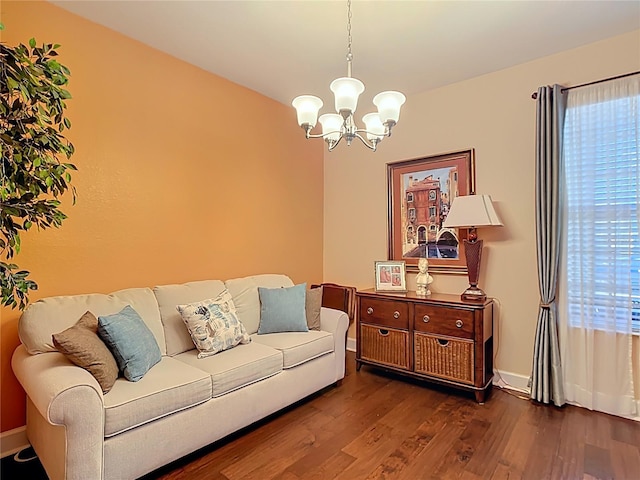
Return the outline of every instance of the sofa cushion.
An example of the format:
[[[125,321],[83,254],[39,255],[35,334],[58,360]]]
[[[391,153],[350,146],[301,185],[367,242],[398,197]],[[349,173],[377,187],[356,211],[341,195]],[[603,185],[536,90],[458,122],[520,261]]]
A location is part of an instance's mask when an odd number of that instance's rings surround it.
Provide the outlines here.
[[[105,414],[105,437],[113,436],[130,429],[204,402],[211,398],[211,378],[209,374],[175,359],[166,356],[138,382],[129,382],[123,378],[119,378],[110,392],[104,396]]]
[[[239,320],[243,323],[248,333],[252,334],[258,331],[260,320],[260,303],[258,291],[258,287],[270,288],[289,287],[294,285],[291,279],[285,275],[275,274],[265,274],[227,280],[225,283],[233,298]]]
[[[283,364],[281,352],[268,346],[252,342],[245,345],[239,345],[234,348],[200,360],[195,351],[184,352],[173,358],[202,370],[210,374],[212,386],[212,396],[217,397],[232,391],[267,378],[280,372]]]
[[[151,289],[147,288],[133,288],[115,292],[110,294],[94,294],[51,297],[39,300],[31,304],[25,309],[19,322],[19,333],[20,339],[30,354],[58,351],[52,341],[52,335],[73,326],[85,312],[89,311],[97,317],[101,315],[109,315],[121,311],[126,305],[130,305],[136,310],[153,334],[162,353],[165,354],[165,341],[164,332],[156,299]]]
[[[152,290],[158,303],[161,320],[164,327],[166,342],[166,354],[171,356],[194,349],[194,344],[188,331],[176,307],[178,305],[196,302],[216,297],[224,290],[225,286],[221,280],[205,280],[176,285],[157,286]]]
[[[283,369],[291,368],[323,355],[334,351],[334,340],[332,334],[324,331],[310,331],[308,332],[287,332],[262,335],[254,334],[252,337],[253,343],[257,343],[269,346],[282,352],[283,356]]]
[[[240,343],[245,344],[250,342],[250,338],[241,322],[237,318],[234,304],[229,292],[226,289],[214,299],[184,305],[180,305],[176,307],[185,323],[198,352],[198,358],[204,358],[234,347]]]
[[[153,335],[137,313],[131,306],[127,305],[120,312],[109,315],[99,316],[98,321],[98,333],[114,355],[119,368],[123,373],[126,379],[133,382],[139,381],[148,371],[152,367],[161,360],[161,352]]]
[[[307,291],[305,301],[305,312],[307,324],[309,330],[320,330],[321,323],[320,319],[321,315],[322,300],[323,292],[323,287],[321,286]]]
[[[264,334],[282,332],[304,332],[308,331],[305,308],[306,284],[301,284],[292,287],[282,288],[268,288],[258,287],[258,291],[261,305],[260,322],[257,334]]]
[[[86,312],[75,325],[59,333],[53,335],[53,342],[56,347],[62,353],[72,362],[88,371],[95,377],[104,393],[108,393],[114,385],[119,373],[119,369],[115,359],[111,352],[103,341],[98,335],[98,319],[90,312]]]

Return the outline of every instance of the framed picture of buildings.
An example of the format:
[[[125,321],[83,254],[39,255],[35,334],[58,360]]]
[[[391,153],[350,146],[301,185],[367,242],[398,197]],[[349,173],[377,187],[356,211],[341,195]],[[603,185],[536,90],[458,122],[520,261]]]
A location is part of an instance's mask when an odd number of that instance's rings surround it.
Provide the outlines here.
[[[426,257],[429,261],[429,272],[467,274],[463,240],[467,235],[467,229],[454,229],[442,227],[454,197],[475,194],[475,168],[474,149],[391,163],[387,164],[388,200],[388,259],[395,261],[404,261],[408,271],[416,271],[419,257]]]

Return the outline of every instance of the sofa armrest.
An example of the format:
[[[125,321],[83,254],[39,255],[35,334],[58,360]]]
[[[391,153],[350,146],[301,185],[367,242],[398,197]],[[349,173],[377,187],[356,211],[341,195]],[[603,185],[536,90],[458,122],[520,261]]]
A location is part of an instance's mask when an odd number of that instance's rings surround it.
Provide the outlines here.
[[[61,425],[65,426],[66,442],[66,478],[100,478],[102,474],[104,430],[104,406],[102,390],[94,377],[87,371],[69,362],[61,353],[53,352],[32,355],[28,353],[24,345],[20,345],[12,356],[12,369],[31,401],[42,417],[53,425]]]
[[[93,415],[102,416],[103,410],[103,395],[97,380],[87,371],[70,363],[63,355],[57,352],[52,352],[32,355],[27,352],[24,345],[20,345],[14,353],[12,360],[12,368],[21,385],[42,416],[53,424],[65,425],[66,421],[88,408],[93,408]],[[59,400],[62,395],[72,389],[74,394],[65,394],[65,406],[59,405]]]
[[[336,363],[336,381],[344,378],[345,370],[346,340],[347,331],[349,326],[349,317],[345,312],[326,307],[322,307],[320,321],[322,330],[333,334],[334,342],[334,350],[336,357],[342,359]]]

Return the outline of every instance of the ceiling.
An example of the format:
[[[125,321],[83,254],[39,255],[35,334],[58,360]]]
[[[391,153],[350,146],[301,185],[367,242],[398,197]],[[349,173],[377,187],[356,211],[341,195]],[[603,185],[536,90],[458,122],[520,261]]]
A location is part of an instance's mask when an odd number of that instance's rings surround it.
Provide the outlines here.
[[[398,90],[410,95],[498,70],[640,28],[640,0],[537,1],[376,1],[354,0],[352,5],[353,75],[367,85],[361,101],[370,103],[373,96],[383,90]],[[328,85],[333,79],[346,75],[347,25],[347,1],[252,1],[140,0],[134,1],[52,0],[58,6],[286,104],[299,94],[315,94],[331,106],[333,99]]]

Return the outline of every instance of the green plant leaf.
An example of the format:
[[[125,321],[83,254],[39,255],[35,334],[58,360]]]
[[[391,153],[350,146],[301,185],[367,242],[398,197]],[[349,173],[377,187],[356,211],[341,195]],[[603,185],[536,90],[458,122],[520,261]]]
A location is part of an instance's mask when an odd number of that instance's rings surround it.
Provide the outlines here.
[[[71,184],[71,171],[78,170],[73,164],[63,162],[70,159],[75,151],[74,145],[64,137],[62,132],[71,127],[71,121],[65,117],[66,99],[71,98],[70,92],[63,87],[67,85],[70,72],[58,59],[57,44],[47,44],[37,47],[35,38],[30,38],[28,45],[10,46],[0,42],[0,50],[2,61],[2,86],[0,90],[0,150],[2,157],[2,181],[0,185],[0,253],[4,259],[10,259],[19,254],[21,247],[21,233],[32,228],[45,229],[52,227],[60,227],[67,217],[60,209],[59,197],[69,190],[76,202],[76,189]],[[37,284],[28,278],[29,271],[21,270],[14,264],[0,262],[1,304],[14,308],[24,308],[28,301],[29,292],[37,288]]]

